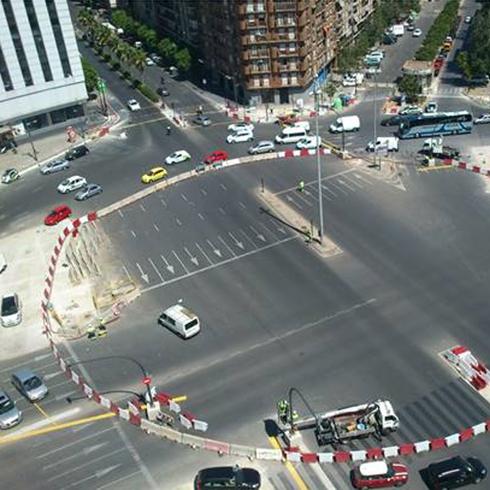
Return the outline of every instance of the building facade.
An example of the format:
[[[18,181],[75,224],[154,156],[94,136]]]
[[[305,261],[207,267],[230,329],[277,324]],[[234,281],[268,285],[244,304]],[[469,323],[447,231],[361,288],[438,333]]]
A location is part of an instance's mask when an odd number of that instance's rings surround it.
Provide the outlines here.
[[[15,127],[19,134],[44,128],[56,124],[68,123],[84,115],[84,105],[87,99],[87,95],[80,57],[66,0],[0,0],[0,124]]]
[[[337,19],[336,28],[336,35],[340,42],[354,39],[359,33],[363,24],[373,12],[375,8],[375,0],[336,0]]]

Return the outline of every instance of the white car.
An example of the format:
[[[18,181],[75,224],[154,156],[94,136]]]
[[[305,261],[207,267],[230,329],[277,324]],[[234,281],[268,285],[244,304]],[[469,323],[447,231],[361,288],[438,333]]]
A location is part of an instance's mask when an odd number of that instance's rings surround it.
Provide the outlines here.
[[[230,131],[234,132],[245,131],[253,132],[254,130],[254,125],[250,123],[241,122],[239,123],[230,124],[227,129]]]
[[[58,192],[64,194],[80,189],[86,185],[87,185],[87,180],[81,176],[76,175],[68,178],[64,180],[59,184],[57,188]]]
[[[22,316],[20,302],[17,293],[10,293],[3,296],[1,300],[0,314],[1,324],[4,327],[9,327],[16,326],[22,322]]]
[[[176,151],[167,157],[166,156],[165,162],[167,165],[171,165],[180,163],[191,159],[191,156],[187,151],[183,150],[178,150],[180,151]]]
[[[145,60],[146,66],[154,66],[155,64],[155,62],[149,57],[148,56]]]
[[[299,149],[314,149],[322,144],[321,139],[320,137],[314,136],[309,136],[297,142],[296,147]]]
[[[133,112],[141,109],[139,102],[134,99],[130,99],[127,103],[128,108]]]
[[[253,133],[249,131],[238,131],[240,132],[233,133],[228,135],[226,139],[227,143],[231,144],[232,143],[239,143],[253,141],[254,137]]]
[[[357,85],[356,80],[355,78],[351,77],[344,77],[342,83],[343,86],[346,87],[353,87]]]
[[[417,28],[412,32],[412,36],[415,37],[420,37],[422,34],[422,30],[418,28]]]
[[[490,113],[485,113],[487,114],[482,114],[477,118],[474,119],[474,124],[483,124],[490,123]]]
[[[471,23],[472,19],[472,17],[470,16],[466,16],[464,20],[467,24]]]

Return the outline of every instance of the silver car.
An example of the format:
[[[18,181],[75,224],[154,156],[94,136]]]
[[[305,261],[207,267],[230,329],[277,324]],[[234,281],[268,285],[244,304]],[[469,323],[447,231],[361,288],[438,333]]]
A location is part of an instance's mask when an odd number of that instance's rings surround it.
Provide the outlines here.
[[[48,393],[48,389],[41,378],[29,369],[23,368],[16,371],[12,374],[11,382],[20,393],[26,397],[29,401],[34,402],[43,399]]]
[[[2,296],[0,310],[0,315],[1,325],[4,327],[11,327],[19,325],[22,321],[22,314],[21,307],[18,295],[15,293],[9,293]]]
[[[249,148],[248,153],[253,155],[254,154],[260,154],[265,153],[272,152],[276,149],[275,148],[274,142],[270,141],[261,141]]]
[[[60,171],[65,170],[70,168],[70,164],[67,160],[63,159],[58,159],[50,162],[40,167],[40,170],[41,174],[45,175],[54,173]]]
[[[9,396],[6,392],[0,389],[0,429],[8,429],[15,426],[21,422],[22,418],[22,414],[20,410],[16,407],[15,403]]]
[[[100,185],[92,183],[91,184],[87,184],[81,191],[76,194],[75,198],[77,201],[81,201],[86,200],[99,194],[103,192],[103,188]]]

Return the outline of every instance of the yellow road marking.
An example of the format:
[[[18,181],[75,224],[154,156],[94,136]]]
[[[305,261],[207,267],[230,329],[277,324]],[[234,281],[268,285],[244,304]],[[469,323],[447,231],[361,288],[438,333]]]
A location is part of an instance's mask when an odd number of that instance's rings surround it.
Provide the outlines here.
[[[308,486],[305,483],[294,466],[292,464],[290,461],[286,461],[284,464],[294,480],[298,489],[301,490],[309,490]],[[268,437],[269,441],[271,445],[274,449],[281,449],[281,446],[278,441],[276,437]]]
[[[50,418],[48,414],[46,412],[38,403],[34,403],[35,408],[47,419],[49,420]],[[53,425],[56,425],[56,423],[51,421],[49,422]]]
[[[183,402],[187,400],[187,396],[185,395],[181,395],[183,396],[178,396],[170,398],[176,403],[178,403]]]
[[[454,167],[450,165],[437,165],[435,166],[420,168],[417,169],[418,172],[426,172],[444,169],[453,169]]]
[[[86,423],[95,421],[114,417],[116,415],[112,412],[109,412],[101,414],[60,424],[53,426],[13,435],[0,438],[0,445],[18,441],[36,436],[42,435],[74,426],[86,424]]]

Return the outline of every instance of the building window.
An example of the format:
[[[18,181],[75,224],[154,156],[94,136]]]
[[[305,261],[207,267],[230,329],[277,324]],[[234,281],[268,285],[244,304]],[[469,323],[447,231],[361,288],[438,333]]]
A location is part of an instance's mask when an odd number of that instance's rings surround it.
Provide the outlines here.
[[[2,0],[2,2],[13,43],[16,51],[17,57],[26,86],[32,86],[33,82],[29,67],[24,50],[17,25],[11,5],[10,0]]]
[[[34,131],[40,129],[49,125],[47,114],[43,113],[45,114],[41,114],[27,118],[23,119],[22,121],[27,131]]]
[[[50,112],[50,116],[51,118],[52,124],[57,124],[67,121],[67,120],[85,116],[84,115],[83,105],[75,105],[64,108]]]
[[[72,76],[72,73],[67,52],[56,8],[54,0],[46,0],[46,4],[54,35],[63,71],[65,77],[69,77]]]
[[[24,3],[26,10],[29,22],[33,35],[37,51],[41,66],[44,76],[46,82],[54,80],[52,74],[44,44],[39,26],[37,16],[33,4],[33,0],[24,0]]]
[[[5,91],[8,91],[13,90],[13,87],[9,72],[7,67],[3,53],[0,46],[0,76],[1,76]]]

